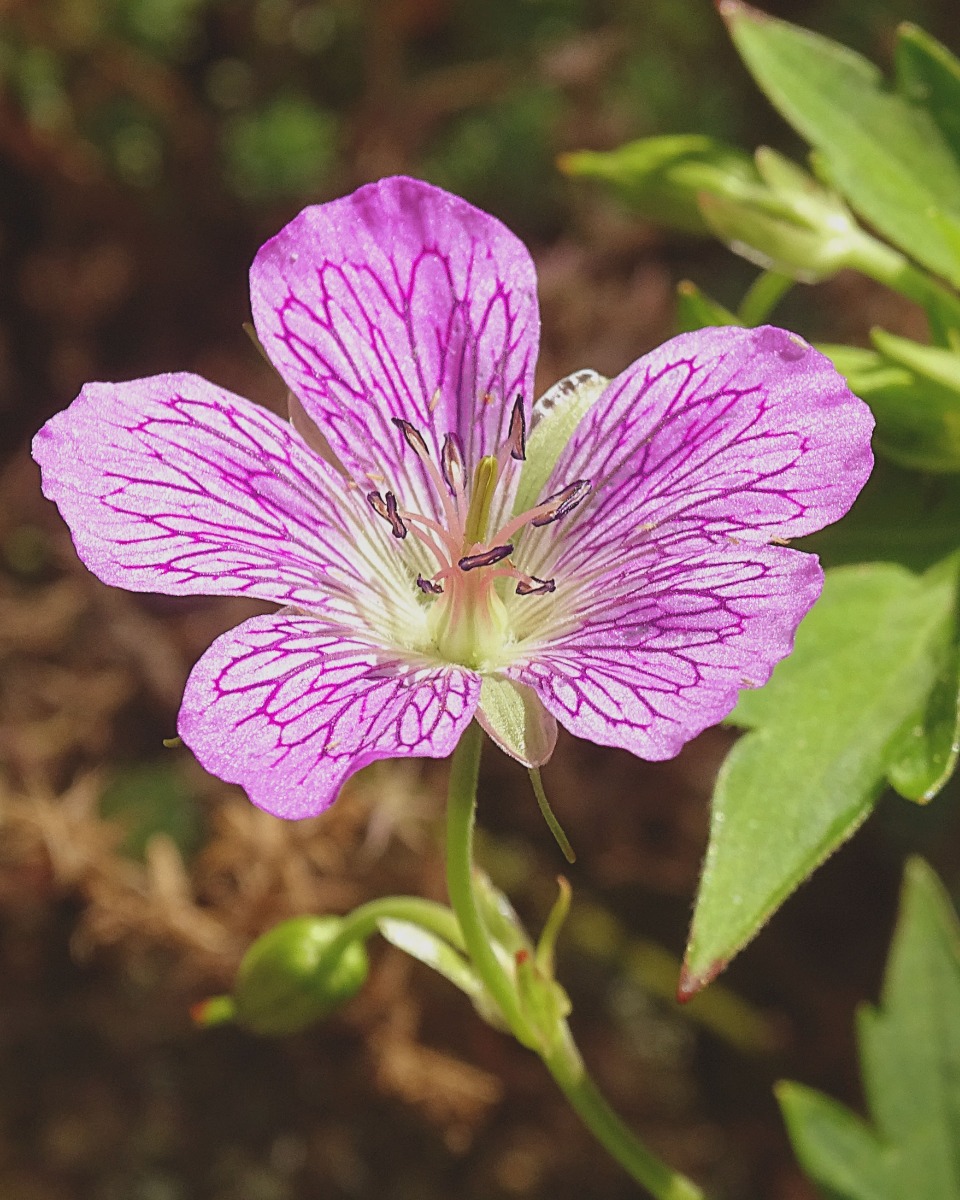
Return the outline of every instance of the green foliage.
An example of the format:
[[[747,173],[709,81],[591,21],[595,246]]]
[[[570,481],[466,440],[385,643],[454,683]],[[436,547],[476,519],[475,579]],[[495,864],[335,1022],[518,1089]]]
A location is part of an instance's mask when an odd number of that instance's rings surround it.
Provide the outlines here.
[[[735,0],[723,0],[721,10],[735,44],[762,90],[785,117],[817,150],[819,167],[856,210],[891,241],[928,268],[960,285],[960,164],[930,111],[888,89],[878,69],[862,56],[819,35],[769,17]]]
[[[780,664],[764,689],[744,692],[731,720],[750,730],[736,745],[722,767],[714,798],[710,839],[685,962],[687,991],[711,979],[752,936],[801,881],[864,821],[887,780],[911,800],[926,801],[938,790],[954,766],[958,711],[957,646],[958,563],[951,560],[919,577],[890,563],[836,569],[828,575],[822,598],[799,627],[794,653]]]
[[[711,326],[736,325],[740,323],[735,315],[708,296],[690,281],[683,281],[678,286],[676,323],[680,332],[687,332]]]
[[[858,1023],[861,1063],[872,1128],[841,1105],[797,1083],[781,1083],[776,1091],[794,1148],[806,1172],[831,1200],[959,1200],[960,1188],[960,927],[945,893],[929,867],[918,858],[908,863],[896,933],[888,963],[880,1008],[863,1008]]]
[[[897,89],[907,99],[926,108],[956,159],[960,162],[960,61],[939,42],[914,25],[905,24],[899,28],[895,61]]]
[[[916,571],[924,570],[960,547],[960,481],[954,476],[934,476],[900,468],[881,460],[849,514],[840,522],[803,540],[800,548],[818,553],[823,564],[828,567],[863,562],[892,561]]]
[[[710,841],[689,942],[682,990],[690,993],[714,976],[801,881],[863,821],[888,782],[907,798],[925,802],[941,788],[956,767],[958,735],[957,549],[960,534],[960,297],[933,275],[960,284],[960,62],[914,25],[898,30],[895,89],[866,58],[828,39],[768,16],[736,0],[722,0],[720,9],[743,60],[776,108],[813,147],[814,177],[772,150],[761,148],[754,158],[703,136],[648,138],[609,152],[567,155],[561,165],[569,174],[598,180],[641,216],[698,234],[710,230],[739,254],[768,268],[732,313],[689,282],[679,286],[678,323],[682,330],[724,323],[752,325],[763,322],[792,281],[810,282],[853,267],[924,306],[935,345],[928,346],[877,328],[870,349],[835,345],[822,347],[877,416],[876,450],[885,457],[846,520],[804,542],[830,565],[849,564],[829,574],[823,597],[798,631],[795,650],[760,691],[744,693],[732,719],[750,730],[730,753],[717,781]],[[853,1155],[866,1135],[849,1123],[843,1135]],[[889,240],[882,241],[857,222],[856,213]]]

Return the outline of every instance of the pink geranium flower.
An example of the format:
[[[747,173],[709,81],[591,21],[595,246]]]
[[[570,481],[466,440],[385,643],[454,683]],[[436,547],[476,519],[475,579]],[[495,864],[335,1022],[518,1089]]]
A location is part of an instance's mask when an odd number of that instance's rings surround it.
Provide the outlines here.
[[[774,543],[814,531],[845,513],[871,471],[871,415],[821,354],[782,329],[717,328],[679,336],[608,381],[582,371],[530,406],[539,330],[535,269],[525,248],[498,220],[423,182],[394,177],[302,213],[259,251],[251,271],[253,317],[260,341],[291,392],[290,422],[193,375],[173,374],[118,384],[93,383],[38,433],[34,445],[46,495],[59,505],[83,562],[107,584],[148,592],[255,596],[284,606],[222,635],[196,665],[186,686],[178,729],[201,763],[277,815],[302,818],[325,808],[351,773],[380,757],[449,755],[474,715],[508,753],[531,765],[550,757],[558,721],[576,735],[651,759],[670,758],[689,739],[730,712],[740,689],[760,685],[791,647],[796,626],[821,591],[817,558]]]

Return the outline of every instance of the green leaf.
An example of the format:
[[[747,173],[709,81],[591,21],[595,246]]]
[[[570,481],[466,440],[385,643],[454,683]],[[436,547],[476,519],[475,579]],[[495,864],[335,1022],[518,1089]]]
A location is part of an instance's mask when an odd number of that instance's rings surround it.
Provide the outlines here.
[[[692,281],[684,280],[677,285],[677,303],[676,320],[678,332],[690,332],[707,327],[728,325],[733,326],[743,324],[736,316],[702,291]]]
[[[865,58],[826,38],[764,14],[736,0],[721,0],[720,8],[740,54],[762,90],[790,124],[819,151],[830,181],[863,216],[890,240],[929,269],[960,284],[960,255],[952,231],[960,229],[960,166],[930,113],[887,89],[878,69]]]
[[[906,99],[927,109],[956,158],[960,162],[960,61],[943,45],[923,30],[908,22],[899,26],[895,57],[895,68],[898,90]]]
[[[898,1150],[890,1163],[891,1192],[917,1200],[960,1200],[960,927],[939,881],[921,859],[908,863],[897,930],[887,967],[880,1008],[861,1011],[858,1031],[865,1089],[869,1107],[881,1137]]]
[[[563,155],[557,164],[564,173],[575,177],[595,179],[608,186],[621,201],[640,216],[667,227],[705,235],[709,231],[698,206],[698,195],[703,192],[738,195],[749,193],[759,185],[760,177],[751,159],[741,151],[703,135],[685,134],[640,139],[608,152],[581,151]]]
[[[859,1015],[860,1058],[873,1129],[842,1105],[797,1083],[780,1083],[776,1090],[794,1149],[804,1170],[830,1200],[960,1200],[960,926],[939,881],[922,859],[912,859],[907,866],[898,923],[887,966],[881,1009],[863,1009]]]
[[[890,747],[887,768],[887,776],[892,786],[905,798],[923,802],[933,799],[955,771],[960,751],[960,698],[958,684],[960,677],[960,649],[954,636],[952,643],[945,648],[939,671],[931,689],[926,706],[915,722],[906,725]]]
[[[542,496],[544,487],[560,454],[570,439],[578,423],[607,387],[608,379],[591,370],[581,370],[559,381],[533,404],[531,427],[526,446],[526,455],[514,504],[514,513],[519,514],[534,506]]]
[[[794,653],[778,665],[765,688],[743,693],[731,719],[750,730],[734,747],[721,769],[714,797],[710,839],[688,945],[681,991],[690,995],[716,975],[796,887],[865,820],[894,764],[901,782],[933,776],[934,766],[904,768],[904,732],[924,723],[947,656],[956,652],[957,563],[953,560],[919,577],[890,563],[837,569],[828,575],[822,598],[799,626]]]
[[[872,336],[876,350],[834,345],[820,346],[847,380],[851,389],[869,404],[877,420],[876,447],[882,454],[901,465],[931,472],[960,472],[960,355],[950,350],[927,346],[874,329]]]
[[[843,1105],[799,1083],[780,1082],[775,1090],[795,1153],[806,1174],[830,1200],[899,1200],[889,1187],[888,1165],[882,1144],[866,1123]]]

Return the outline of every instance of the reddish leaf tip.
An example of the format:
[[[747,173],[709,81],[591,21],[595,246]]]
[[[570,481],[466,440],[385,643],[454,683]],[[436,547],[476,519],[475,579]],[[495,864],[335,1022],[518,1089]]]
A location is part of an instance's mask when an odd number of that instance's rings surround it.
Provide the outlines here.
[[[726,967],[728,959],[716,959],[703,973],[695,974],[691,971],[686,963],[682,964],[676,995],[678,1003],[686,1004],[713,981]]]
[[[768,15],[760,10],[756,9],[740,0],[715,0],[718,13],[725,22],[729,23],[738,18],[745,18],[760,21],[766,19]]]

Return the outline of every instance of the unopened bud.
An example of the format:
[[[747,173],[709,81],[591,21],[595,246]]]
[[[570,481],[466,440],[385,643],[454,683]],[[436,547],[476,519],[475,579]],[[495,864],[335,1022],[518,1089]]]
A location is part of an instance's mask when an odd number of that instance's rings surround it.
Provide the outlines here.
[[[760,184],[739,196],[704,189],[699,199],[701,213],[713,232],[739,254],[757,264],[803,282],[814,282],[835,274],[840,268],[852,264],[865,234],[839,196],[795,164],[765,146],[756,152],[756,163]]]
[[[581,151],[562,155],[558,163],[561,170],[568,175],[595,179],[608,186],[632,210],[648,220],[687,232],[705,234],[710,231],[699,208],[698,199],[704,193],[736,198],[761,183],[756,166],[744,152],[703,135],[684,134],[653,137],[632,142],[608,152]]]
[[[359,991],[368,974],[368,961],[364,943],[352,941],[343,946],[332,946],[343,925],[342,918],[331,916],[301,916],[281,923],[257,939],[247,952],[239,968],[233,994],[235,1022],[255,1032],[268,1035],[279,1035],[297,1032],[320,1020]]]

